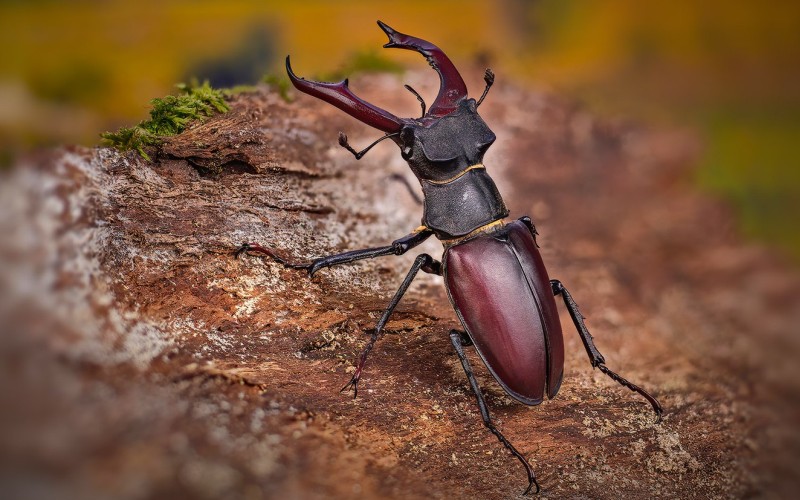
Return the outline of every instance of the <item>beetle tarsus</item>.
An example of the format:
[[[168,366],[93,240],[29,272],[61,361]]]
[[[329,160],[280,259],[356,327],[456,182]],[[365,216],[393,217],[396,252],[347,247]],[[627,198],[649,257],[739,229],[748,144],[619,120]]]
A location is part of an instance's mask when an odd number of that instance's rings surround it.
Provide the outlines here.
[[[492,85],[494,84],[495,76],[493,72],[490,68],[487,68],[484,75],[484,79],[486,86],[483,92],[476,105],[476,107],[480,106],[487,94]]]
[[[293,269],[306,269],[312,278],[319,270],[337,265],[348,264],[359,260],[392,255],[401,255],[410,249],[420,244],[434,233],[429,229],[415,231],[394,241],[391,245],[345,252],[325,257],[318,258],[308,263],[291,263],[282,258],[271,250],[254,243],[243,243],[235,252],[236,257],[247,252],[255,252],[267,255],[277,262],[285,267]]]
[[[250,247],[250,243],[246,242],[245,242],[239,246],[234,252],[234,257],[237,259],[243,254],[249,251]]]
[[[373,330],[369,341],[362,351],[360,355],[356,370],[350,381],[344,386],[340,392],[352,387],[354,391],[354,399],[357,393],[357,388],[363,368],[366,362],[368,355],[373,348],[378,339],[382,336],[384,328],[394,310],[420,270],[430,273],[437,274],[441,274],[441,263],[427,254],[420,254],[416,258],[409,271]]]
[[[258,244],[245,242],[236,249],[234,253],[235,258],[238,258],[245,253],[252,252],[260,253],[268,256],[281,265],[287,268],[296,269],[307,269],[311,273],[314,268],[316,261],[309,263],[293,263],[287,261],[275,253],[273,251]]]
[[[353,390],[353,399],[357,399],[358,387],[358,383],[360,379],[360,370],[358,368],[347,384],[341,388],[339,392],[343,392],[352,388]]]
[[[569,292],[559,280],[550,280],[554,295],[561,295],[567,309],[580,336],[593,367],[597,368],[606,375],[621,385],[642,396],[650,403],[657,417],[656,423],[660,423],[662,419],[663,409],[657,399],[640,387],[632,383],[607,367],[603,356],[596,347],[592,337],[584,323],[584,318],[579,311],[578,307]]]
[[[640,387],[634,384],[610,369],[603,363],[600,363],[596,366],[599,370],[621,385],[639,394],[649,401],[656,415],[656,423],[660,423],[662,421],[663,409],[657,399],[656,399],[646,391]]]
[[[495,426],[490,416],[489,412],[470,364],[463,349],[463,332],[456,330],[450,330],[450,336],[451,342],[461,363],[477,401],[484,424],[492,434],[494,434],[498,439],[522,464],[526,470],[529,482],[529,485],[522,495],[527,495],[531,490],[534,485],[536,488],[534,493],[538,493],[540,488],[532,468],[526,459],[503,435]]]

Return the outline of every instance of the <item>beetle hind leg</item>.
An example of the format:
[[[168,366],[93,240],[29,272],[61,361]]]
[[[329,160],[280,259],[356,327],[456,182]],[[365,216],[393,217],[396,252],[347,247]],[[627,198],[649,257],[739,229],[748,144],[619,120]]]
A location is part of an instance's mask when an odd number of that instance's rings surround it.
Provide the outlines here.
[[[592,336],[585,325],[584,318],[579,311],[578,306],[567,289],[563,285],[559,280],[550,280],[554,295],[561,295],[567,309],[580,336],[590,360],[591,364],[613,380],[634,392],[638,393],[650,403],[657,417],[657,423],[662,420],[663,409],[657,399],[640,387],[632,383],[607,367],[603,356],[595,346]]]
[[[357,398],[358,384],[368,355],[377,341],[383,333],[383,329],[390,317],[396,307],[420,270],[433,274],[442,275],[441,263],[427,254],[421,254],[415,260],[407,275],[391,300],[372,333],[370,340],[360,354],[356,369],[350,380],[340,391],[341,392],[352,388],[353,392],[353,398]]]
[[[469,362],[463,349],[465,333],[457,330],[450,330],[450,336],[451,342],[459,358],[474,394],[475,394],[479,408],[484,424],[492,434],[494,434],[498,439],[522,464],[526,470],[529,482],[527,489],[523,492],[523,496],[527,494],[535,487],[534,493],[539,493],[540,487],[536,479],[532,468],[526,459],[503,435],[495,426],[491,418],[477,381],[473,373]]]
[[[394,173],[389,176],[390,179],[396,181],[400,182],[404,186],[411,197],[417,205],[421,206],[423,205],[423,201],[409,182],[406,177],[400,174]]]

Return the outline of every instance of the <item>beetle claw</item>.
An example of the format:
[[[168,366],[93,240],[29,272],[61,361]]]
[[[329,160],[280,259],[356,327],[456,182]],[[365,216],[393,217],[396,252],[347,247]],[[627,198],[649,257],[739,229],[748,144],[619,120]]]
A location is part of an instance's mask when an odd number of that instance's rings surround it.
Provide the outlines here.
[[[293,263],[287,261],[275,253],[273,251],[258,244],[245,242],[234,251],[234,257],[238,258],[243,254],[250,252],[257,252],[268,256],[278,263],[286,268],[293,269],[307,269],[311,278],[320,269],[326,266],[320,264],[320,258],[310,263]]]
[[[524,496],[528,495],[531,491],[531,490],[535,485],[535,491],[534,489],[533,494],[537,494],[541,491],[540,486],[537,480],[533,476],[529,476],[529,484],[527,488],[523,493],[522,496]]]
[[[597,368],[616,382],[632,391],[637,393],[646,399],[651,405],[653,410],[656,414],[656,423],[660,423],[662,420],[663,409],[657,399],[640,387],[632,383],[615,372],[611,370],[602,361],[597,363]]]
[[[339,392],[344,392],[352,387],[353,391],[353,399],[357,398],[358,387],[358,383],[360,378],[360,373],[357,373],[353,375],[349,382],[341,388]]]
[[[251,244],[247,242],[243,242],[234,252],[234,258],[238,259],[241,255],[247,252],[250,248]]]
[[[313,262],[309,264],[302,266],[303,267],[298,266],[298,268],[302,268],[307,269],[309,278],[313,278],[316,273],[325,266],[321,263],[319,259],[318,259]]]

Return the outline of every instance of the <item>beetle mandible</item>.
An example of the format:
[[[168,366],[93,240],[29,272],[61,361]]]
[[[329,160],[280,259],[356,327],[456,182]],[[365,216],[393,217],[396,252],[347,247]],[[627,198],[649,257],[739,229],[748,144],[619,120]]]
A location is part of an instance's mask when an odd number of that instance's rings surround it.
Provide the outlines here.
[[[286,70],[295,88],[331,104],[386,134],[359,152],[352,148],[342,132],[338,142],[358,159],[385,138],[395,142],[421,185],[424,196],[422,226],[386,246],[350,251],[301,263],[292,263],[257,243],[243,243],[234,253],[259,252],[290,268],[307,270],[310,276],[324,268],[382,256],[401,255],[434,235],[445,247],[441,262],[426,254],[419,255],[383,313],[360,356],[353,376],[341,391],[352,389],[355,398],[368,354],[381,335],[390,316],[419,271],[443,276],[450,300],[464,330],[451,330],[449,335],[476,398],[484,424],[525,467],[529,483],[523,495],[540,488],[528,460],[495,428],[463,347],[473,346],[493,377],[510,396],[526,405],[539,405],[545,396],[555,398],[563,378],[564,350],[562,333],[554,296],[562,298],[583,343],[592,366],[649,401],[660,422],[663,408],[653,396],[606,367],[603,355],[598,351],[574,300],[559,280],[550,280],[537,248],[535,227],[529,216],[507,222],[509,213],[495,185],[481,161],[496,137],[477,113],[495,79],[490,69],[485,72],[485,89],[478,100],[469,97],[462,77],[443,51],[428,41],[401,33],[377,21],[390,40],[383,47],[413,50],[421,53],[440,78],[440,91],[428,110],[423,99],[411,86],[405,86],[421,102],[421,118],[400,118],[357,97],[349,90],[347,79],[337,83],[314,82],[295,76],[287,55]]]

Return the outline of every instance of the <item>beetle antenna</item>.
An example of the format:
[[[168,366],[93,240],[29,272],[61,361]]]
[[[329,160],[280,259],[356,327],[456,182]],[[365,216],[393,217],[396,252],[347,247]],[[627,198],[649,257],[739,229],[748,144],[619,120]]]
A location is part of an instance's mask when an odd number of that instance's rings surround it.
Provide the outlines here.
[[[391,179],[399,182],[404,185],[412,199],[419,205],[423,205],[423,201],[408,181],[405,176],[397,173],[393,173],[388,177]]]
[[[426,104],[424,100],[418,92],[409,85],[405,84],[404,87],[414,95],[420,103],[422,109],[422,113],[420,118],[424,118],[426,111]]]
[[[487,68],[484,75],[484,81],[486,82],[486,86],[481,96],[476,105],[476,107],[480,105],[488,93],[489,90],[494,83],[495,77],[493,71],[489,68]]]
[[[370,149],[382,141],[388,138],[399,135],[399,132],[387,134],[375,141],[371,144],[362,150],[363,151],[358,152],[349,145],[347,136],[343,132],[339,132],[339,137],[338,139],[339,145],[346,149],[350,152],[355,156],[356,160],[360,160]]]

